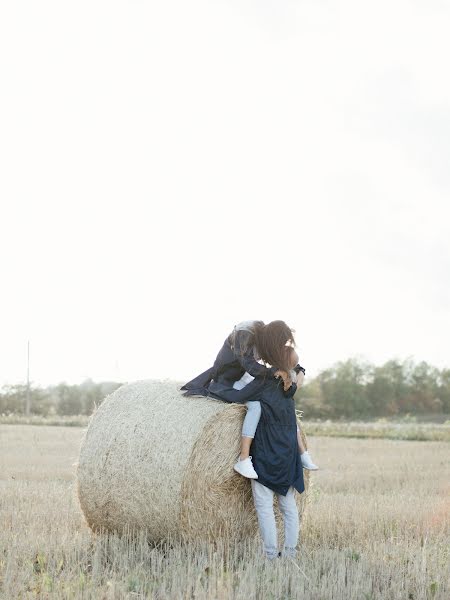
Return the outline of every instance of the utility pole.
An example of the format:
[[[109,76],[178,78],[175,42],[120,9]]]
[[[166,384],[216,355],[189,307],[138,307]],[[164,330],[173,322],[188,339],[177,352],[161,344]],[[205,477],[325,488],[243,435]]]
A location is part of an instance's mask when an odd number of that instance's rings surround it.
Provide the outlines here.
[[[26,405],[25,410],[26,416],[30,416],[30,380],[29,376],[30,356],[30,343],[28,339],[27,348],[27,379],[26,400]]]

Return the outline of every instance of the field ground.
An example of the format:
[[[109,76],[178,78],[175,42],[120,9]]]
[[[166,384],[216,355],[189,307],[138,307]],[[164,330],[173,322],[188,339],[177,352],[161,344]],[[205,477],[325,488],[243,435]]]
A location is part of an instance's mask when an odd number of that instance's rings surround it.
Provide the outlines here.
[[[428,441],[445,441],[450,442],[450,421],[447,415],[429,415],[427,420],[421,420],[417,417],[404,416],[403,418],[391,419],[382,418],[369,421],[344,421],[322,420],[308,420],[306,426],[307,434],[317,436],[370,438]],[[0,424],[19,425],[61,426],[82,427],[87,427],[90,417],[86,415],[62,416],[55,415],[49,416],[41,416],[35,415],[28,417],[18,414],[0,415]]]
[[[0,425],[0,598],[7,600],[22,598],[77,598],[101,600],[120,598],[272,599],[395,600],[448,600],[450,593],[448,577],[449,557],[450,485],[449,444],[439,441],[407,441],[310,436],[308,445],[321,470],[312,474],[313,483],[308,511],[303,520],[299,555],[297,559],[268,563],[261,557],[259,545],[250,545],[233,548],[183,545],[177,542],[152,547],[145,540],[92,535],[82,520],[74,488],[74,473],[82,429],[73,427],[10,425]]]

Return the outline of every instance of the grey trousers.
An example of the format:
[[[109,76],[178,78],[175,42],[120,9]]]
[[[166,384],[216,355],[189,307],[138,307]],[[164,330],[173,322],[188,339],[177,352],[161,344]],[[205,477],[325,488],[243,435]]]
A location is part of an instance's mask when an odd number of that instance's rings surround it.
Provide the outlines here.
[[[252,478],[251,482],[253,497],[257,515],[261,536],[263,540],[265,554],[270,559],[278,557],[278,549],[277,534],[273,503],[274,492],[270,489]],[[279,507],[283,517],[284,525],[285,539],[284,548],[282,554],[285,556],[295,557],[296,553],[296,547],[298,542],[299,532],[299,518],[298,511],[295,499],[295,489],[291,486],[286,496],[277,493]]]
[[[247,408],[247,412],[243,422],[242,435],[243,436],[254,438],[255,434],[261,415],[262,410],[261,405],[259,401],[247,401],[246,404]]]

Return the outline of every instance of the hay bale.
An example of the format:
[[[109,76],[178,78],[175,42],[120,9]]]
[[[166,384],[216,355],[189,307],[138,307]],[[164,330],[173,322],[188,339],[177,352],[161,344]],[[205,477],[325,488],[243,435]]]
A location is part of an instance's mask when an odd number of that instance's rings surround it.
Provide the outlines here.
[[[107,397],[92,418],[81,447],[78,469],[78,496],[85,517],[91,529],[113,531],[146,530],[149,538],[156,541],[170,537],[182,537],[186,539],[214,539],[221,537],[238,540],[254,537],[258,530],[249,481],[233,471],[233,465],[238,455],[242,423],[246,410],[245,406],[227,403],[204,397],[184,397],[176,383],[145,380],[123,386]],[[297,496],[299,510],[303,513],[307,492]],[[309,486],[309,472],[305,471],[305,487]]]

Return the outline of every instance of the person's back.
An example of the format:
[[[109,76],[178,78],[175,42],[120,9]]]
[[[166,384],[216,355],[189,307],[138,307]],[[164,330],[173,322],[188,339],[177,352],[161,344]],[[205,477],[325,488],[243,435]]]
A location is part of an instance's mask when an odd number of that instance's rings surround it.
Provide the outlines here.
[[[293,397],[297,386],[293,386],[286,392],[283,388],[282,382],[271,379],[264,384],[259,400],[261,404],[261,416],[250,451],[252,455],[253,464],[258,476],[258,482],[267,486],[275,492],[285,495],[291,485],[300,493],[304,491],[303,470],[298,441],[298,430],[295,409],[295,402]]]

